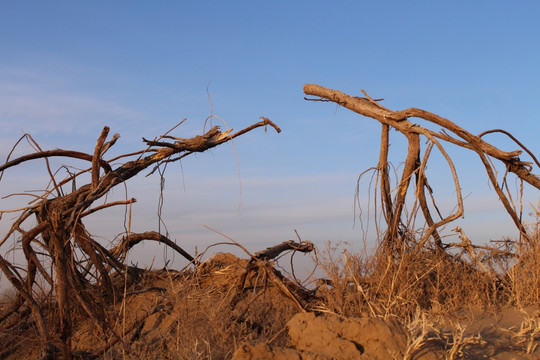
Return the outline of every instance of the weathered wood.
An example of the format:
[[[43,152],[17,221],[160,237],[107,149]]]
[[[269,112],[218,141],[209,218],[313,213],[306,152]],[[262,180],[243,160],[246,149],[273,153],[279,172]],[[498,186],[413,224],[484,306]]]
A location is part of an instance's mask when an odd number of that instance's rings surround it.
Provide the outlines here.
[[[536,188],[540,190],[540,176],[531,174],[527,163],[520,161],[521,150],[516,150],[509,152],[505,152],[486,142],[479,137],[465,130],[449,120],[427,111],[416,108],[410,108],[395,112],[380,106],[366,98],[353,97],[337,90],[330,89],[314,84],[305,84],[304,89],[305,94],[320,97],[334,102],[362,115],[373,118],[404,133],[428,134],[439,139],[473,150],[478,150],[505,163],[513,173]],[[462,140],[454,138],[445,133],[435,132],[408,121],[408,119],[414,117],[421,118],[452,132]]]
[[[150,240],[161,242],[172,248],[191,262],[197,262],[194,258],[171,240],[159,233],[150,231],[138,234],[130,234],[109,251],[88,234],[82,222],[83,217],[113,205],[134,203],[135,199],[90,207],[99,199],[107,195],[113,187],[123,183],[151,166],[158,166],[164,162],[171,162],[196,152],[202,152],[227,142],[258,127],[272,126],[278,132],[282,131],[268,119],[263,120],[235,133],[230,130],[223,132],[216,126],[203,134],[189,139],[175,138],[173,142],[144,140],[151,148],[144,151],[123,155],[107,162],[102,159],[103,154],[114,144],[120,135],[116,134],[109,142],[105,142],[110,128],[105,127],[98,139],[92,155],[75,151],[61,150],[40,151],[11,160],[0,166],[0,173],[14,166],[35,159],[47,159],[55,156],[85,160],[91,162],[91,182],[76,189],[74,184],[73,191],[65,195],[61,194],[60,187],[85,172],[84,170],[58,183],[48,167],[52,183],[59,196],[50,199],[51,190],[44,191],[42,196],[37,197],[38,203],[21,209],[22,213],[0,242],[0,247],[13,234],[20,232],[23,251],[27,261],[26,277],[21,276],[7,260],[0,256],[0,269],[19,293],[21,298],[31,309],[47,352],[53,354],[46,321],[40,305],[34,298],[33,293],[38,270],[49,283],[55,292],[57,309],[60,322],[60,337],[64,359],[69,359],[73,356],[71,343],[72,333],[72,310],[77,307],[84,310],[88,316],[97,326],[118,338],[107,322],[105,314],[100,307],[101,292],[113,296],[115,292],[110,276],[114,271],[123,276],[128,267],[123,263],[127,251],[141,241]],[[138,159],[126,162],[113,169],[109,163],[134,154],[140,154]],[[29,230],[22,230],[21,226],[34,214],[38,223]],[[42,260],[36,254],[32,244],[42,247],[41,254],[50,257]],[[98,292],[90,280],[96,280],[104,287]],[[104,175],[100,175],[99,167],[104,168]],[[172,138],[163,136],[159,139]]]
[[[185,258],[190,262],[194,262],[196,261],[193,256],[192,256],[176,244],[176,243],[165,236],[157,232],[153,231],[150,231],[142,233],[132,233],[128,235],[123,237],[120,243],[112,249],[111,248],[111,253],[117,258],[123,258],[132,247],[145,240],[150,240],[159,242],[164,244],[170,247],[181,255]]]
[[[499,186],[488,156],[497,159],[503,163],[508,172],[512,172],[520,179],[540,190],[540,178],[532,172],[532,163],[522,162],[519,157],[522,153],[520,149],[508,152],[503,151],[482,139],[483,135],[493,132],[503,132],[532,157],[536,165],[540,167],[540,163],[532,153],[508,132],[498,129],[484,132],[477,136],[469,132],[447,119],[422,109],[410,108],[399,111],[392,111],[371,98],[363,91],[367,98],[351,96],[340,91],[326,88],[315,84],[306,84],[303,89],[306,95],[317,96],[323,100],[307,99],[317,101],[331,101],[364,116],[373,118],[381,123],[383,127],[378,169],[381,180],[380,188],[385,220],[388,226],[385,239],[386,245],[392,248],[400,232],[401,215],[411,176],[416,173],[417,198],[428,226],[425,234],[418,245],[423,246],[429,237],[433,237],[438,250],[444,249],[436,229],[463,215],[462,197],[457,174],[450,158],[438,140],[442,140],[473,151],[479,156],[499,197],[520,233],[530,240],[525,227],[510,201]],[[423,170],[420,166],[419,143],[419,135],[425,136],[436,146],[446,159],[451,170],[455,185],[458,205],[458,211],[438,222],[434,221],[427,206],[424,190],[428,185]],[[387,167],[388,145],[387,127],[392,127],[403,134],[407,138],[409,146],[395,201],[391,200]],[[434,131],[409,121],[410,118],[419,118],[441,127],[441,131]]]
[[[299,243],[292,240],[273,246],[268,248],[255,254],[255,258],[259,260],[271,260],[275,258],[285,251],[292,250],[302,252],[304,253],[314,251],[314,246],[311,242],[307,241],[303,241]]]

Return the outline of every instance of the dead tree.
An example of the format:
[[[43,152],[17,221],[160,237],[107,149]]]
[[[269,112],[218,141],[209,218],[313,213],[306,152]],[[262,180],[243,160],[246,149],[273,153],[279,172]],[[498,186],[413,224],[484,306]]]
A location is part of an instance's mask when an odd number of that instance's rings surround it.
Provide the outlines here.
[[[442,145],[446,142],[470,150],[478,155],[497,194],[521,235],[528,242],[533,241],[522,222],[508,189],[506,194],[498,183],[492,158],[500,161],[506,169],[503,181],[505,185],[508,173],[514,173],[520,180],[540,190],[540,178],[532,172],[535,165],[540,168],[540,163],[531,152],[508,132],[498,129],[486,131],[478,135],[474,135],[449,120],[427,111],[415,107],[395,112],[383,106],[363,91],[365,97],[354,97],[337,90],[333,90],[314,84],[305,84],[304,94],[318,97],[305,100],[333,102],[357,113],[375,119],[382,124],[379,161],[377,167],[380,182],[379,193],[383,208],[383,213],[387,228],[383,243],[385,249],[392,253],[406,245],[421,250],[431,238],[438,252],[444,253],[445,248],[438,229],[463,215],[463,201],[458,177],[452,160]],[[425,172],[426,164],[434,145],[444,157],[451,171],[455,188],[457,204],[455,212],[436,221],[428,206],[427,196],[433,196]],[[389,135],[389,128],[395,129],[405,136],[408,142],[408,150],[400,180],[397,186],[396,194],[392,197],[388,167]],[[413,176],[416,187],[415,199],[420,207],[427,225],[422,237],[417,241],[410,242],[403,219],[403,212],[406,198]],[[506,152],[483,140],[484,135],[496,132],[505,134],[519,146],[520,150]],[[438,132],[410,121],[411,118],[418,118],[440,127]],[[420,136],[424,137],[429,141],[422,157],[420,153]],[[523,150],[528,153],[534,162],[526,162],[519,160]]]
[[[223,132],[216,125],[202,135],[186,139],[164,135],[155,140],[143,139],[148,149],[105,161],[102,156],[119,139],[117,134],[107,143],[109,128],[105,127],[98,139],[93,154],[62,150],[38,151],[7,162],[0,166],[0,181],[4,171],[21,163],[37,159],[45,159],[51,179],[52,187],[38,196],[37,203],[19,210],[21,214],[0,241],[0,247],[12,236],[16,236],[25,256],[26,268],[21,270],[0,254],[0,268],[17,291],[19,299],[0,315],[0,322],[24,304],[30,308],[42,340],[46,358],[54,358],[56,348],[52,339],[52,330],[47,327],[49,323],[36,295],[36,278],[39,274],[54,291],[59,319],[60,346],[65,359],[72,359],[72,314],[74,308],[81,308],[99,329],[118,338],[106,319],[102,304],[106,296],[116,296],[112,275],[130,276],[129,268],[124,262],[127,251],[143,239],[159,241],[171,247],[191,262],[193,257],[166,237],[156,232],[147,232],[140,234],[128,234],[109,250],[92,238],[85,228],[82,220],[90,214],[111,206],[134,203],[135,199],[94,206],[95,202],[105,196],[113,188],[152,166],[156,168],[162,164],[177,161],[193,153],[202,152],[227,142],[258,127],[272,126],[277,132],[282,131],[266,117],[261,121],[235,133],[230,130]],[[90,168],[59,181],[50,169],[48,158],[59,157],[84,160],[90,163]],[[91,183],[76,188],[75,179],[85,172],[91,172]],[[134,160],[128,161],[116,167],[112,165],[120,159],[130,156],[139,156]],[[73,191],[64,195],[62,185],[73,183]],[[38,222],[29,229],[23,229],[23,223],[27,224],[34,217]]]

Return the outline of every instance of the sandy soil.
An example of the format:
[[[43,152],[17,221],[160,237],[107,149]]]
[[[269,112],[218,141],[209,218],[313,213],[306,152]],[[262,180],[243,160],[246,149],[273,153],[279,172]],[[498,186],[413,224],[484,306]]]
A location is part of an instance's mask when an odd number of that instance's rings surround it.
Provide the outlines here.
[[[365,315],[345,317],[315,306],[304,312],[298,310],[291,301],[257,273],[247,278],[245,295],[235,302],[231,302],[240,277],[248,262],[229,254],[218,254],[202,266],[196,276],[160,270],[146,273],[124,296],[122,301],[111,305],[107,312],[111,317],[111,326],[117,334],[124,334],[119,342],[110,333],[96,330],[96,325],[86,316],[77,317],[73,340],[74,350],[84,359],[97,349],[110,345],[98,358],[109,359],[138,359],[149,358],[172,359],[186,358],[195,359],[320,359],[413,359],[422,360],[455,359],[540,359],[540,312],[535,308],[520,309],[516,308],[489,309],[467,308],[455,314],[419,312],[414,319],[406,322],[393,314],[385,318]],[[31,317],[27,315],[9,322],[9,328],[0,329],[0,358],[11,359],[39,358],[41,347]]]
[[[523,359],[540,359],[538,324],[540,314],[532,308],[520,311],[514,307],[495,311],[483,311],[476,309],[465,311],[458,316],[441,319],[442,323],[437,324],[424,317],[408,328],[395,321],[371,317],[343,318],[333,314],[300,313],[294,316],[287,325],[293,347],[287,348],[273,347],[264,343],[253,345],[244,343],[236,350],[233,359],[237,360],[274,359],[351,359],[415,359],[419,360],[458,359],[496,359],[500,360]]]

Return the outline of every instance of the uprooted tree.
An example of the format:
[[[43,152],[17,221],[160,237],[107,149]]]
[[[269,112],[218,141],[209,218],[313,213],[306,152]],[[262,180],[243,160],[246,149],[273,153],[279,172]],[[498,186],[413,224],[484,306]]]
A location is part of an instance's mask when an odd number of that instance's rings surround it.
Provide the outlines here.
[[[195,265],[199,258],[191,255],[167,237],[157,232],[127,233],[107,247],[96,241],[86,229],[83,222],[87,216],[108,207],[132,204],[136,199],[111,202],[106,200],[111,189],[150,168],[152,172],[166,164],[220,145],[256,128],[270,126],[280,133],[279,127],[263,117],[260,122],[234,133],[213,127],[202,135],[187,139],[169,136],[170,131],[154,140],[143,139],[148,147],[144,150],[105,160],[104,155],[116,142],[118,134],[107,141],[109,128],[104,128],[92,154],[65,150],[41,150],[29,135],[24,136],[38,148],[36,152],[11,160],[0,166],[0,182],[4,171],[25,162],[40,159],[45,161],[50,177],[50,185],[27,206],[17,210],[0,210],[0,215],[10,212],[18,215],[8,231],[0,240],[0,247],[5,246],[9,238],[16,238],[16,246],[24,255],[23,264],[16,264],[0,254],[0,268],[17,292],[16,301],[0,312],[0,323],[21,309],[29,309],[41,338],[45,358],[55,358],[61,345],[64,359],[73,358],[72,339],[75,309],[83,312],[108,339],[105,344],[84,357],[97,358],[122,339],[125,332],[118,335],[104,309],[104,305],[115,302],[123,296],[118,292],[126,289],[116,285],[119,278],[134,281],[140,276],[140,269],[127,265],[126,257],[129,250],[143,241],[156,241],[172,248]],[[534,166],[540,166],[533,154],[510,134],[502,130],[491,130],[475,136],[448,120],[423,110],[412,108],[400,111],[392,111],[364,93],[365,98],[355,97],[316,85],[305,85],[304,93],[318,98],[308,100],[333,102],[362,115],[373,118],[382,124],[380,153],[376,170],[378,188],[386,230],[380,241],[381,258],[396,264],[400,254],[433,249],[442,256],[448,256],[449,245],[458,246],[475,253],[472,245],[462,233],[462,244],[446,244],[442,242],[441,228],[463,215],[463,203],[458,176],[451,158],[443,146],[445,142],[470,150],[478,155],[496,192],[525,242],[533,243],[539,239],[531,235],[522,221],[520,211],[509,191],[506,179],[511,172],[540,191],[540,180],[533,172]],[[228,300],[232,308],[241,301],[254,272],[264,275],[264,289],[252,287],[251,292],[265,292],[267,282],[291,300],[296,311],[305,311],[312,294],[283,277],[265,262],[288,250],[306,252],[313,250],[312,243],[290,241],[250,256],[250,260],[239,276]],[[437,148],[446,160],[452,174],[457,198],[456,211],[446,217],[439,214],[425,171],[433,147]],[[393,185],[389,170],[389,128],[397,130],[408,139],[408,151],[400,179]],[[483,136],[494,132],[504,133],[532,157],[533,163],[520,161],[521,150],[506,152],[483,140]],[[88,168],[62,178],[50,168],[49,161],[53,156],[89,162]],[[419,209],[427,225],[418,238],[405,214],[408,195],[413,183],[415,187],[412,213]],[[494,160],[499,161],[505,166],[506,171],[500,186],[496,174]],[[441,129],[436,131],[411,122],[410,118],[420,118]],[[51,291],[45,302],[41,295],[41,282],[45,282],[44,288]],[[90,174],[89,184],[77,186],[83,174]],[[420,140],[423,135],[428,141],[421,155]],[[59,316],[58,326],[51,325],[50,316]],[[129,331],[140,325],[137,319],[133,324]],[[136,159],[117,164],[126,158]],[[157,305],[153,311],[161,311]],[[440,219],[436,220],[435,209]]]
[[[98,139],[93,154],[58,149],[43,151],[34,143],[39,151],[11,160],[0,166],[0,180],[5,170],[27,161],[38,159],[45,159],[50,176],[51,186],[37,197],[38,201],[29,206],[17,210],[20,214],[0,241],[0,247],[12,236],[16,236],[25,256],[26,268],[17,267],[0,254],[0,269],[18,292],[17,300],[0,314],[0,323],[24,304],[30,308],[42,340],[45,358],[55,358],[55,349],[47,323],[44,307],[36,297],[37,277],[41,276],[54,291],[60,323],[60,337],[64,359],[71,358],[72,314],[73,308],[80,308],[103,330],[119,338],[106,320],[102,305],[105,297],[114,296],[113,275],[136,276],[136,270],[124,263],[127,251],[142,240],[158,241],[172,248],[191,262],[197,261],[173,241],[156,232],[128,233],[111,248],[106,248],[90,236],[83,223],[84,217],[107,207],[133,203],[135,199],[95,205],[96,201],[106,196],[113,187],[123,183],[149,167],[154,166],[154,170],[162,164],[177,161],[191,154],[204,151],[227,142],[256,128],[270,126],[280,133],[280,128],[267,118],[260,118],[263,120],[232,134],[232,129],[222,132],[218,126],[213,127],[202,135],[187,139],[163,135],[154,140],[143,139],[148,146],[145,150],[120,156],[109,160],[102,159],[106,152],[119,138],[116,134],[106,143],[109,128],[105,127]],[[92,164],[89,168],[57,181],[49,165],[50,157],[60,157],[84,160]],[[90,171],[91,183],[76,188],[76,179]],[[121,158],[139,156],[134,160],[128,161],[113,169],[113,164]],[[67,184],[72,186],[73,191],[65,195],[62,187]],[[32,220],[38,221],[29,228],[25,228]],[[29,135],[25,135],[29,140],[34,141]],[[101,295],[94,290],[99,289]]]
[[[381,249],[390,256],[394,256],[405,248],[408,250],[419,251],[432,244],[439,253],[446,254],[447,244],[443,244],[438,229],[463,215],[463,203],[459,179],[452,160],[442,144],[446,142],[467,149],[477,154],[485,168],[490,181],[498,196],[523,239],[532,245],[533,240],[522,222],[520,210],[522,206],[514,201],[509,190],[507,178],[509,173],[514,173],[521,182],[526,182],[540,191],[540,178],[532,172],[534,167],[540,167],[540,163],[531,151],[505,130],[497,129],[485,131],[478,135],[474,135],[447,119],[427,111],[416,108],[394,111],[382,106],[379,99],[373,99],[363,90],[365,97],[354,97],[337,90],[333,90],[314,84],[305,84],[304,94],[318,97],[305,100],[333,102],[357,113],[378,120],[382,125],[379,159],[376,169],[378,173],[378,190],[382,205],[384,220],[387,226]],[[446,216],[441,216],[432,195],[425,170],[429,157],[434,146],[439,150],[446,160],[452,174],[457,200],[456,211]],[[393,128],[405,136],[408,142],[408,149],[401,176],[396,187],[395,195],[391,192],[388,156],[389,152],[389,128]],[[427,225],[420,240],[410,235],[410,227],[403,215],[406,199],[413,177],[415,186],[415,206],[419,206]],[[501,133],[507,136],[519,146],[522,150],[506,152],[483,140],[484,136],[492,133]],[[502,162],[506,170],[500,185],[496,176],[495,166],[492,159]],[[416,117],[440,128],[437,132],[408,120]],[[431,198],[441,220],[436,221],[430,209],[427,195]],[[533,162],[524,162],[519,159],[523,149],[532,158]],[[425,136],[428,145],[421,156],[420,141],[421,136]],[[462,246],[467,247],[471,250],[472,246],[464,234],[462,234],[463,242]],[[410,213],[416,213],[413,208]]]

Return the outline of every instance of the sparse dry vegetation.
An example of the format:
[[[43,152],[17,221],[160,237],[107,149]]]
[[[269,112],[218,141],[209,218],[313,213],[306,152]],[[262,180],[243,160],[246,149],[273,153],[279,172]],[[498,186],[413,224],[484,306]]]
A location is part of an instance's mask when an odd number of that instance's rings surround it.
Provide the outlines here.
[[[234,134],[214,128],[189,140],[165,135],[153,140],[145,140],[148,149],[104,161],[105,151],[116,143],[117,135],[107,142],[108,128],[103,130],[92,155],[63,150],[37,151],[0,165],[0,180],[5,170],[27,161],[58,156],[90,162],[89,169],[62,179],[47,165],[51,185],[26,206],[16,211],[20,214],[1,241],[2,253],[10,251],[23,254],[23,264],[9,262],[6,256],[0,257],[0,268],[16,291],[0,300],[0,358],[13,359],[39,358],[126,359],[156,358],[169,359],[267,359],[353,358],[385,359],[538,358],[540,335],[540,204],[532,209],[535,221],[524,223],[522,194],[513,197],[507,186],[509,175],[540,190],[540,179],[532,172],[539,162],[528,149],[504,130],[495,130],[513,139],[521,149],[505,153],[481,138],[492,131],[475,136],[446,119],[420,109],[388,110],[366,94],[364,99],[314,85],[306,85],[304,92],[320,101],[331,101],[382,123],[380,156],[376,168],[376,214],[387,226],[379,231],[379,247],[359,254],[330,243],[317,252],[309,241],[285,241],[253,255],[231,239],[231,244],[245,250],[244,260],[227,253],[194,256],[158,232],[126,233],[108,248],[85,231],[84,217],[111,206],[130,205],[136,200],[97,204],[110,190],[145,169],[157,167],[226,142],[257,127],[270,125],[280,131],[268,118]],[[454,229],[461,242],[444,243],[444,227],[463,214],[461,190],[450,152],[445,151],[443,142],[462,147],[478,155],[501,202],[516,226],[519,237],[488,244],[473,244],[461,228]],[[184,269],[143,270],[126,264],[126,253],[142,241],[158,241],[175,250],[191,263]],[[456,211],[442,216],[433,197],[425,170],[433,149],[440,151],[450,168],[456,192]],[[308,285],[276,270],[277,258],[298,253],[308,253],[327,276]],[[409,147],[400,179],[393,183],[388,171],[389,128],[396,129],[408,139]],[[408,121],[415,116],[439,127],[436,131]],[[90,172],[91,182],[81,187],[75,184],[76,177]],[[518,157],[524,150],[533,160],[525,163]],[[7,238],[16,237],[16,247],[8,249]],[[116,161],[130,156],[137,159],[117,165]],[[421,157],[420,137],[428,141]],[[495,160],[504,166],[506,172],[497,172]]]

